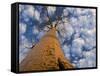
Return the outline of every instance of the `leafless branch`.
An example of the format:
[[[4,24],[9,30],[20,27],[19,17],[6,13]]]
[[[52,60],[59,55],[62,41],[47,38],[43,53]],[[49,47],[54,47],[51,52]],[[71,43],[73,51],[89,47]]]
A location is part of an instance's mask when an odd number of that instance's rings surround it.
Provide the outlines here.
[[[60,20],[62,20],[60,16],[57,17],[57,22],[56,22],[55,26],[56,28]]]
[[[50,29],[52,28],[48,26],[47,26],[46,27]]]
[[[30,47],[24,45],[25,48],[31,49],[37,44],[32,44],[32,46]]]
[[[62,16],[60,18],[59,16],[57,20],[59,21],[56,22],[56,26],[55,27],[59,24],[57,23],[63,23],[64,24],[65,23],[62,19],[66,17]]]

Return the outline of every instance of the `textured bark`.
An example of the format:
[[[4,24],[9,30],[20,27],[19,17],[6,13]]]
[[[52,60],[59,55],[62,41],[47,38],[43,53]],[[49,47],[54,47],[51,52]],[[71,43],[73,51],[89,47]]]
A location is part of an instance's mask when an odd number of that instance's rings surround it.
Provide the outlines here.
[[[36,44],[31,50],[26,57],[21,63],[19,67],[19,70],[22,71],[36,71],[51,70],[59,70],[70,69],[74,68],[70,62],[66,59],[65,58],[62,50],[60,46],[60,44],[56,36],[56,29],[54,28],[50,29],[46,34],[46,35],[43,36],[39,42],[39,43]]]

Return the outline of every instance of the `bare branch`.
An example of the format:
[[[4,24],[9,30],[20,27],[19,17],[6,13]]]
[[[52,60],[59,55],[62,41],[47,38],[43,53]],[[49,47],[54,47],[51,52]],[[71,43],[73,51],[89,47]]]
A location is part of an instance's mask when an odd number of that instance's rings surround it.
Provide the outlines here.
[[[32,46],[30,47],[24,45],[25,48],[31,49],[37,44],[32,44]]]
[[[64,24],[65,23],[62,19],[66,17],[62,16],[60,18],[59,16],[57,20],[59,21],[57,22],[55,28],[58,24],[59,23],[63,23]]]
[[[52,28],[48,26],[47,26],[46,27],[50,29]]]
[[[55,26],[56,28],[58,24],[61,19],[61,17],[59,15],[57,18],[57,22],[56,22]]]

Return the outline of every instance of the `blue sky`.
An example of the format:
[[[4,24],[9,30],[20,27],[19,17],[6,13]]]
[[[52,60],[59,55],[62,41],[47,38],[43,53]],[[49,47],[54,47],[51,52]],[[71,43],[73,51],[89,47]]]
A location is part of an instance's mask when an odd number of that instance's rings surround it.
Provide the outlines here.
[[[94,67],[96,66],[96,10],[91,8],[92,9],[87,8],[83,8],[67,7],[61,7],[47,6],[48,13],[52,22],[52,24],[55,24],[57,15],[58,16],[63,17],[61,23],[60,21],[57,27],[57,28],[59,32],[57,32],[57,36],[60,42],[62,48],[64,52],[65,57],[69,59],[72,64],[77,68]],[[20,41],[19,48],[19,58],[20,62],[22,61],[30,50],[29,48],[25,48],[27,47],[25,46],[30,47],[38,42],[49,29],[45,26],[48,26],[48,24],[46,24],[47,20],[47,12],[44,8],[44,6],[36,5],[19,5],[19,40]]]

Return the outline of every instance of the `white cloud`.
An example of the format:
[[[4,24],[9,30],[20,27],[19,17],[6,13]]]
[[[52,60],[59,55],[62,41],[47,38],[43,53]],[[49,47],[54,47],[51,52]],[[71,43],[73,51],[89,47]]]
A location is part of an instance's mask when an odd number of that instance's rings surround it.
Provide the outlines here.
[[[94,47],[94,49],[87,51],[82,51],[82,52],[81,56],[82,54],[84,58],[80,59],[77,63],[78,64],[74,64],[79,68],[83,68],[90,67],[95,67],[96,65],[96,49]]]
[[[85,41],[86,39],[85,43],[86,43],[84,46],[89,49],[91,49],[91,48],[96,46],[96,41],[92,38],[86,38]]]
[[[74,58],[76,55],[78,57],[82,57],[82,49],[74,46],[75,47],[71,47],[71,52]]]
[[[66,45],[65,44],[62,48],[64,52],[66,58],[70,60],[70,48]]]
[[[81,38],[76,38],[78,39],[74,39],[73,42],[73,46],[77,46],[75,47],[79,46],[77,47],[82,47],[85,43],[83,39]]]
[[[96,67],[96,60],[88,60],[88,67]]]
[[[74,56],[82,57],[82,47],[85,43],[83,39],[81,38],[76,38],[78,39],[74,39],[72,42],[72,45],[71,50],[72,54],[76,55]]]
[[[21,43],[20,44],[24,46],[22,47],[31,47],[32,45],[32,43],[28,41],[28,39],[23,35],[21,35],[21,42],[20,40]]]
[[[58,24],[57,29],[59,30],[62,37],[65,38],[67,37],[68,38],[72,37],[71,36],[74,32],[74,31],[71,25],[67,22],[63,24],[63,23]]]
[[[69,53],[70,50],[68,46],[66,45],[63,46],[64,52],[65,53]]]
[[[46,25],[43,30],[43,31],[47,31],[51,29],[47,28],[51,26],[50,25]]]
[[[76,9],[78,16],[79,14],[79,17],[82,12],[83,8],[78,8]]]
[[[69,12],[72,13],[74,13],[75,8],[66,7],[65,9]]]
[[[93,16],[96,16],[96,9],[91,9],[90,11],[92,12]]]
[[[19,64],[26,56],[30,49],[29,49],[30,47],[32,47],[32,43],[28,41],[28,39],[24,35],[20,35],[20,37],[21,39],[20,39],[20,44],[19,44]],[[28,47],[29,47],[29,48]]]
[[[34,7],[31,5],[27,5],[25,11],[24,9],[23,14],[32,18],[34,15]]]
[[[26,28],[28,26],[24,23],[19,23],[19,30],[20,34],[24,34],[26,32]]]
[[[93,13],[92,10],[90,10],[88,9],[83,11],[83,13],[81,13],[81,15],[78,17],[79,18],[79,24],[81,24],[82,27],[85,28],[91,29],[92,28],[93,29],[95,27],[95,24],[96,22],[95,22],[95,17],[96,17]],[[82,15],[83,14],[83,15]]]
[[[64,27],[66,31],[65,34],[66,32],[67,37],[71,37],[71,35],[72,35],[74,31],[71,25],[67,23],[64,23],[65,26]]]
[[[95,20],[95,10],[87,9],[86,10],[81,8],[75,9],[66,8],[63,12],[66,17],[70,11],[70,13],[73,13],[73,15],[77,15],[77,17],[71,16],[73,17],[68,18],[70,19],[69,21],[71,22],[67,23],[69,22],[65,22],[63,25],[62,23],[57,26],[57,28],[60,32],[60,34],[61,34],[63,38],[60,37],[60,42],[64,40],[64,38],[69,37],[69,39],[71,35],[75,32],[74,36],[74,40],[72,40],[72,47],[70,47],[71,51],[71,55],[68,50],[69,49],[68,46],[64,45],[63,48],[66,58],[67,56],[70,60],[69,56],[70,58],[71,56],[74,57],[73,64],[79,68],[88,67],[94,67],[96,66],[96,62],[95,58],[96,60],[95,56],[96,56],[95,52],[96,50],[93,51],[89,50],[87,51],[89,52],[83,52],[86,51],[82,49],[83,47],[83,46],[87,49],[89,48],[90,49],[96,46],[96,35]],[[83,57],[84,55],[84,58],[80,59],[77,58]],[[65,21],[67,21],[66,19]],[[66,25],[68,26],[65,26]]]
[[[63,16],[68,16],[69,13],[67,8],[66,7],[63,11]]]
[[[26,19],[27,17],[27,16],[31,18],[33,18],[33,16],[36,20],[40,20],[40,15],[39,11],[38,11],[34,8],[35,7],[31,5],[27,5],[26,9],[23,11],[23,15]]]
[[[37,38],[40,39],[44,36],[46,32],[42,31],[38,34]]]
[[[84,68],[88,67],[88,63],[87,63],[86,59],[82,58],[84,59],[80,59],[77,65],[79,69],[80,68]]]
[[[77,64],[78,68],[81,68],[86,67],[84,68],[89,67],[95,67],[96,65],[96,55],[95,51],[97,50],[93,49],[95,50],[87,51],[83,52],[83,54],[84,58],[80,59],[78,63]]]
[[[87,25],[89,21],[86,15],[83,15],[79,17],[80,23],[84,24],[83,25],[83,26]]]
[[[82,35],[82,39],[83,37],[85,41],[85,46],[84,44],[85,48],[90,49],[91,49],[91,48],[96,46],[96,40],[95,42],[96,38],[96,30],[95,32],[96,29],[95,28],[90,30],[86,29],[82,29],[81,31]]]
[[[21,61],[25,58],[27,54],[30,49],[28,49],[22,46],[20,46],[20,48],[19,52],[20,50],[19,55],[19,63],[21,63]]]
[[[77,18],[73,17],[71,17],[70,20],[71,25],[75,27],[76,25],[76,27],[79,26],[77,27],[81,26],[78,24],[80,24]]]
[[[23,12],[21,11],[24,10],[24,5],[19,5],[19,12]]]
[[[40,15],[39,11],[35,10],[34,15],[35,19],[39,21],[40,19]]]
[[[38,34],[39,32],[38,28],[35,27],[37,26],[33,26],[33,31],[32,29],[33,33],[34,34]]]
[[[84,15],[88,14],[89,10],[89,9],[82,8],[80,13],[82,14],[80,15]]]
[[[89,51],[84,51],[83,54],[84,57],[89,60],[93,60],[94,61],[96,57],[96,49],[93,49]]]
[[[49,15],[51,16],[55,13],[56,9],[56,7],[50,6],[47,7]]]

